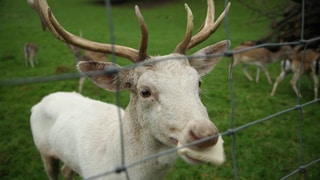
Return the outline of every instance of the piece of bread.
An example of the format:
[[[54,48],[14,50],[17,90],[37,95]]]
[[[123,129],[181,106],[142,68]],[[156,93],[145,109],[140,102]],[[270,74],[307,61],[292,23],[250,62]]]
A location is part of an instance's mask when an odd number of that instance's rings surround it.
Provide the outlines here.
[[[220,165],[225,162],[225,156],[224,152],[223,143],[224,142],[221,136],[219,136],[217,143],[213,146],[205,148],[199,150],[195,150],[188,147],[185,147],[178,149],[178,154],[181,155],[185,155],[190,157],[201,161],[208,162],[212,163],[216,165]],[[183,146],[179,141],[178,146],[179,147]]]

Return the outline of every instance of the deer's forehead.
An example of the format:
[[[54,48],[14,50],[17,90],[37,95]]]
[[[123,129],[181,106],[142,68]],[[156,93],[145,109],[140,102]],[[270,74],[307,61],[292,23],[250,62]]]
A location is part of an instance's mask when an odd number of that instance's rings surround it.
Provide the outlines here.
[[[187,63],[182,61],[168,61],[164,62],[155,64],[152,68],[148,68],[144,73],[143,72],[139,79],[138,86],[152,86],[170,88],[178,87],[181,88],[187,88],[190,86],[194,87],[193,86],[198,83],[200,77],[196,70]]]
[[[170,55],[155,57],[150,61],[153,65],[151,69],[149,69],[154,71],[151,73],[158,74],[167,74],[170,76],[176,75],[177,74],[186,75],[190,74],[193,75],[197,74],[193,67],[191,67],[188,60],[185,55],[175,54],[170,54]]]

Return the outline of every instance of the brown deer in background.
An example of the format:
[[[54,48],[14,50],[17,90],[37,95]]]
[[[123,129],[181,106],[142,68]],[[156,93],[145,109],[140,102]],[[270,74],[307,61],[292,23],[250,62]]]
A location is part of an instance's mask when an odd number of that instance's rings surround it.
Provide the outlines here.
[[[281,72],[279,76],[277,78],[274,84],[271,94],[273,97],[275,93],[278,85],[288,74],[293,73],[293,76],[290,82],[291,85],[294,91],[298,97],[303,97],[298,93],[297,82],[300,76],[300,74],[310,74],[314,82],[314,99],[318,99],[318,79],[320,64],[320,53],[316,52],[312,50],[307,50],[305,51],[300,51],[292,55],[287,59],[281,61]],[[302,58],[303,60],[304,58],[303,63],[302,62]]]
[[[242,70],[243,72],[250,81],[253,81],[253,79],[250,75],[247,70],[247,65],[253,65],[257,66],[256,82],[258,83],[259,81],[260,71],[262,70],[265,74],[270,85],[272,82],[269,72],[267,68],[268,64],[272,63],[278,60],[285,58],[288,54],[292,53],[292,48],[289,46],[283,46],[276,52],[272,52],[266,48],[257,48],[248,50],[244,50],[249,48],[252,46],[245,45],[241,45],[234,48],[233,51],[235,51],[233,58],[234,59],[233,66],[235,66],[240,63],[242,64]],[[237,53],[236,51],[242,51],[243,49],[243,52],[241,52]]]
[[[106,62],[108,59],[108,54],[105,53],[92,51],[83,49],[73,45],[69,44],[66,45],[72,50],[72,51],[75,58],[76,65],[77,64],[81,61],[97,61]],[[79,80],[78,91],[80,93],[82,93],[83,85],[86,78],[85,77],[81,77]]]
[[[25,43],[24,48],[24,52],[25,66],[28,66],[28,64],[32,67],[33,67],[38,63],[37,58],[36,56],[38,51],[38,47],[35,44],[31,43]]]

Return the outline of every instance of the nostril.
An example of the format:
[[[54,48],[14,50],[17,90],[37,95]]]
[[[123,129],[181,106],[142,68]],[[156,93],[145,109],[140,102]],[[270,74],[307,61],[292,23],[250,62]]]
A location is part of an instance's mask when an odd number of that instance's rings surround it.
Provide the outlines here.
[[[171,143],[177,146],[178,144],[178,140],[172,137],[170,137],[170,139]]]
[[[191,139],[194,141],[201,139],[201,138],[196,135],[192,129],[191,129],[189,133],[190,133]]]
[[[217,130],[212,133],[208,134],[202,132],[198,132],[198,133],[191,129],[189,132],[190,136],[190,138],[192,142],[195,141],[206,138],[207,140],[204,141],[199,143],[196,145],[195,146],[199,148],[203,148],[215,145],[217,143],[218,139],[218,134],[219,134]],[[210,137],[212,138],[209,138]]]

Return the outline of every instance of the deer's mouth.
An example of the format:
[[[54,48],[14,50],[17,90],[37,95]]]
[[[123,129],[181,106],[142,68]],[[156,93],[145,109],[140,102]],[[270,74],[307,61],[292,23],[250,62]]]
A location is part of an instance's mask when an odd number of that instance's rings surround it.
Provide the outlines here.
[[[214,146],[212,146],[199,149],[196,150],[188,147],[183,147],[184,145],[179,142],[178,143],[177,147],[179,148],[178,150],[178,154],[185,159],[188,163],[193,164],[198,164],[202,162],[208,162],[212,163],[216,165],[220,165],[225,161],[225,157],[223,145],[223,140],[220,135],[218,141]]]
[[[192,157],[187,154],[179,154],[185,161],[191,164],[199,164],[203,162],[205,162],[200,160],[199,160]],[[181,144],[176,138],[172,137],[170,137],[170,140],[173,145],[177,147],[179,147]]]
[[[200,164],[204,162],[204,161],[199,160],[191,157],[187,155],[180,155],[184,160],[191,164]]]

